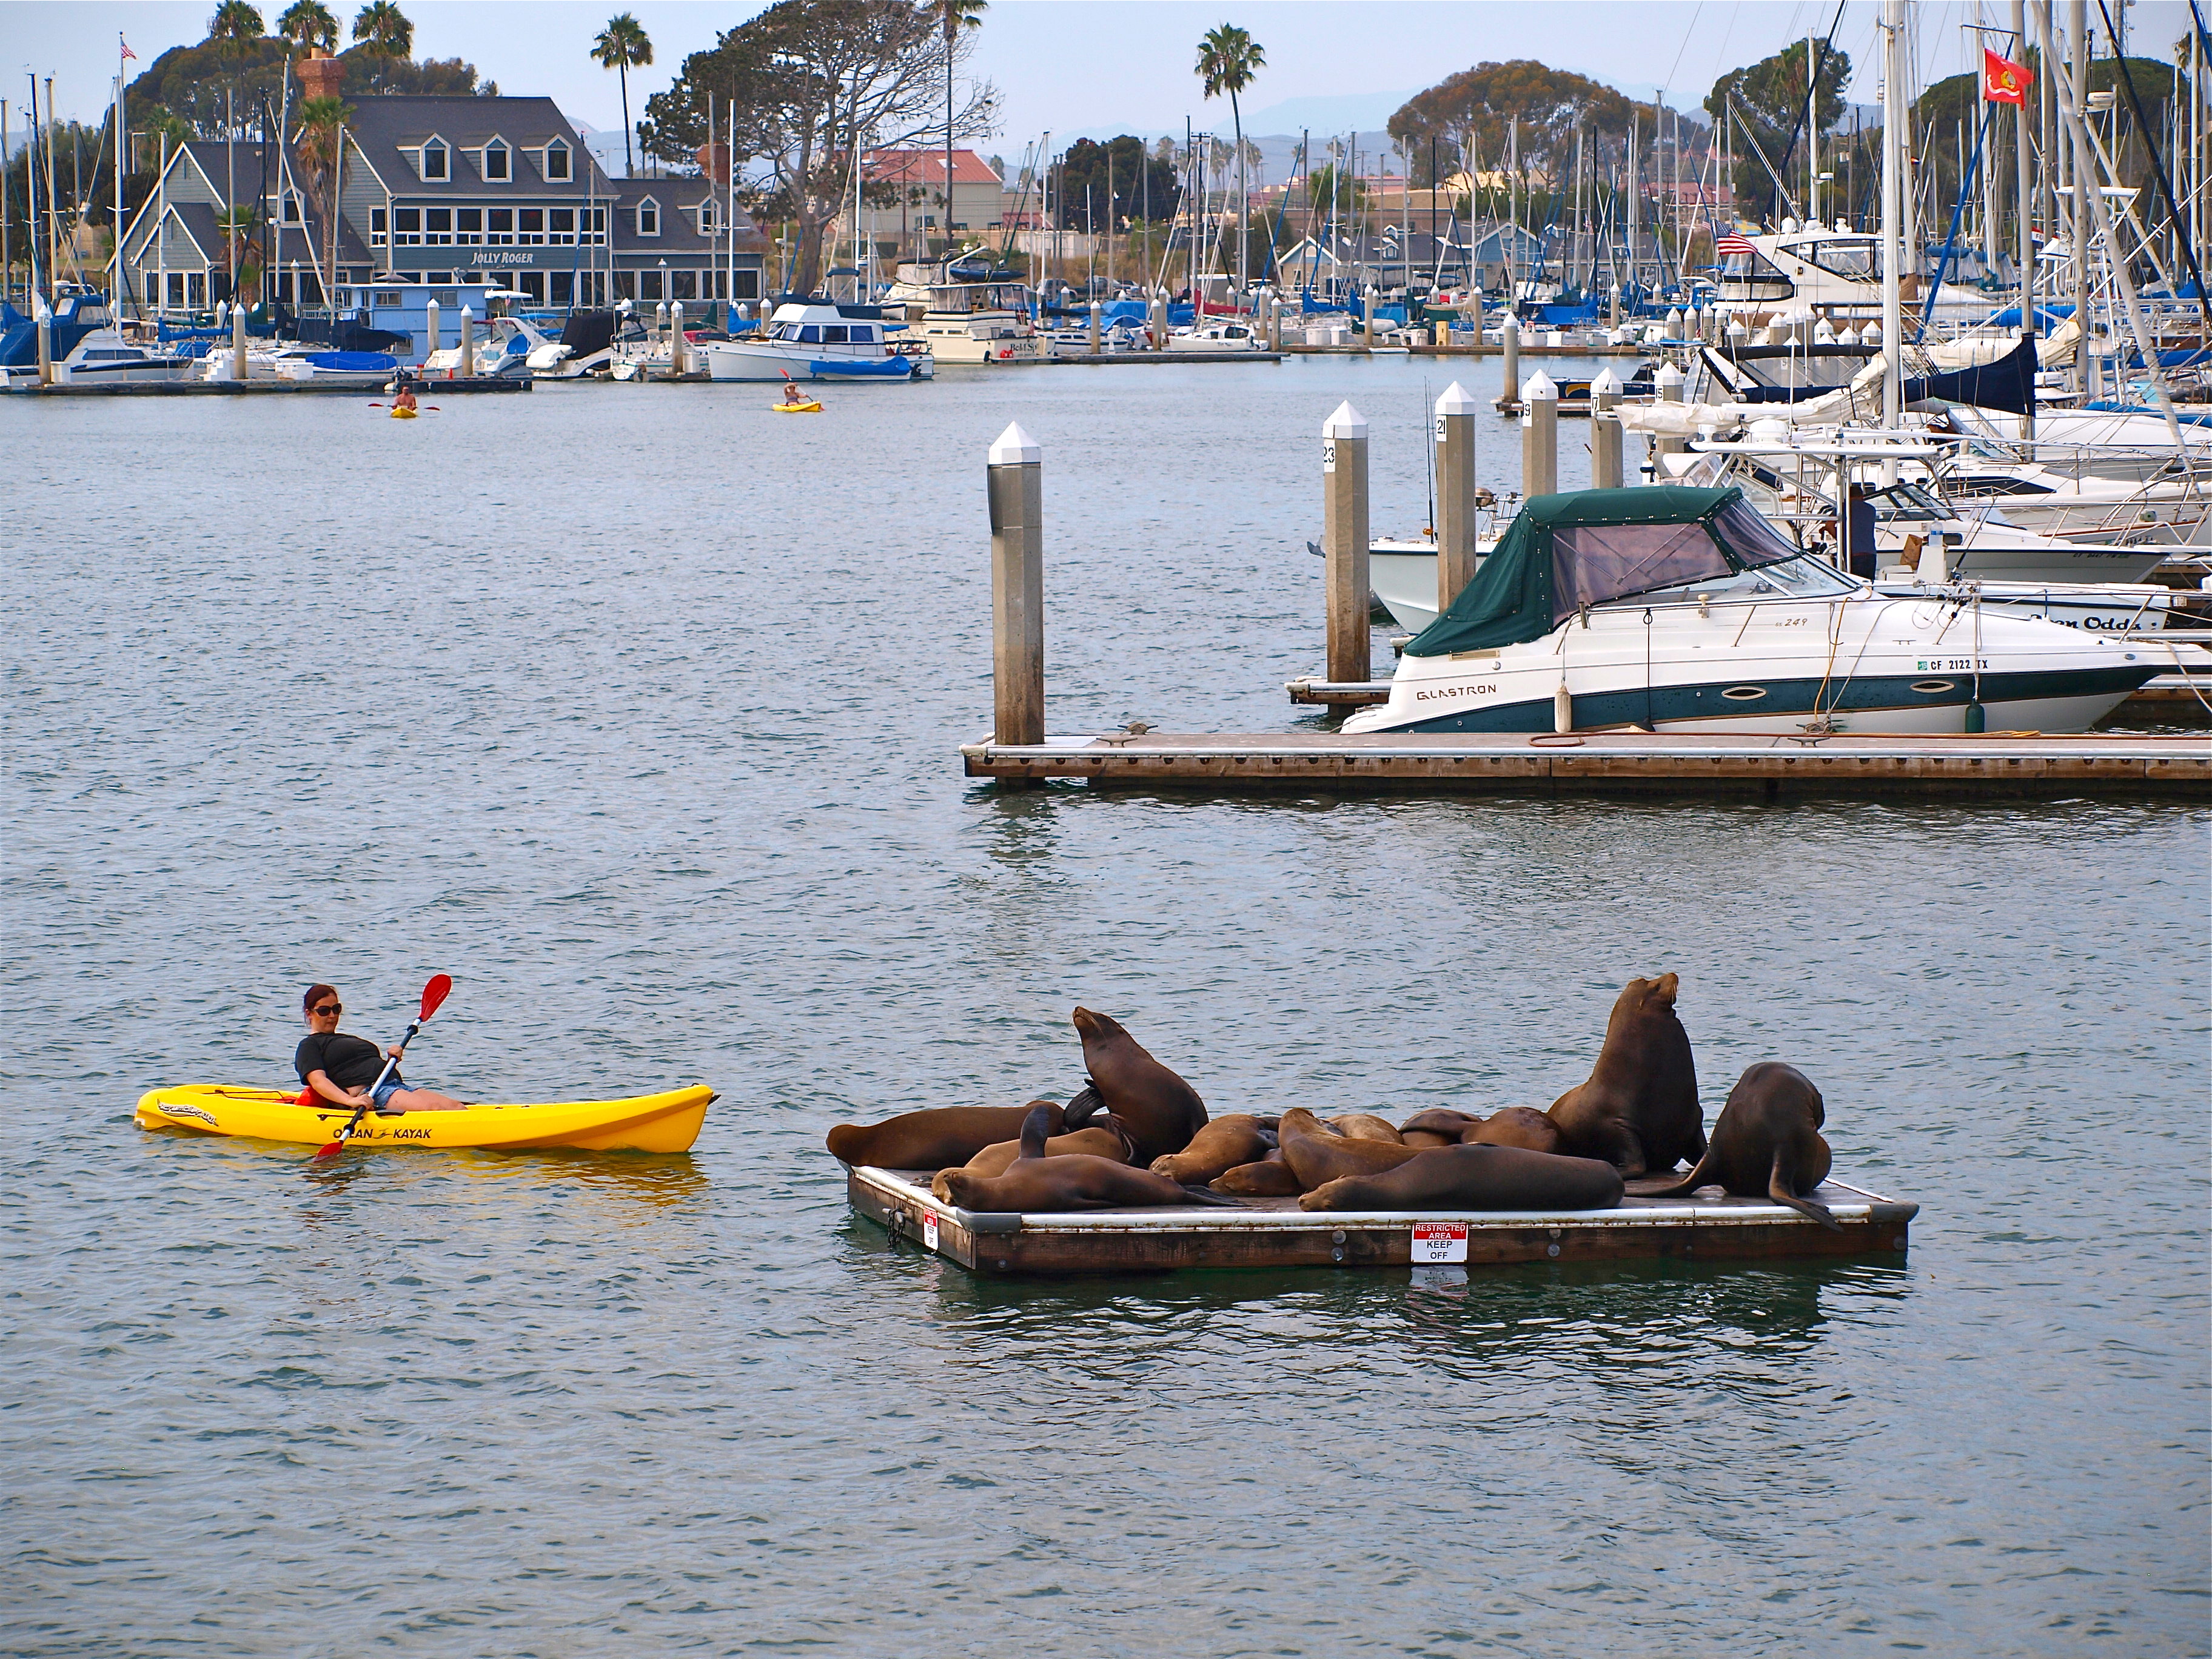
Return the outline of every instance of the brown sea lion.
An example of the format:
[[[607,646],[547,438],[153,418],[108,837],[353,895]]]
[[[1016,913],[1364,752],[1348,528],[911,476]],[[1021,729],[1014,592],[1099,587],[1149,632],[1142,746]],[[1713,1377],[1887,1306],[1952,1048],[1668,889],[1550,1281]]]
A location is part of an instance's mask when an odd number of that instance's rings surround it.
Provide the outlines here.
[[[1135,1143],[1130,1161],[1142,1168],[1161,1156],[1182,1152],[1208,1120],[1203,1101],[1186,1081],[1149,1054],[1114,1018],[1079,1006],[1071,1017],[1082,1042],[1085,1061],[1091,1082],[1108,1109],[1127,1127]]]
[[[1212,1182],[1231,1169],[1264,1158],[1275,1144],[1275,1137],[1261,1127],[1260,1120],[1249,1114],[1233,1114],[1209,1120],[1182,1151],[1153,1159],[1151,1170],[1180,1183],[1204,1183]]]
[[[1602,1158],[1626,1176],[1671,1170],[1680,1159],[1694,1160],[1706,1150],[1691,1047],[1674,1008],[1680,976],[1671,972],[1653,980],[1632,979],[1620,994],[1609,1017],[1602,1049],[1588,1080],[1559,1097],[1547,1114],[1559,1131],[1562,1152],[1573,1156]]]
[[[933,1109],[901,1115],[872,1125],[841,1124],[832,1128],[826,1138],[830,1153],[849,1165],[866,1165],[894,1170],[933,1170],[962,1164],[992,1145],[1018,1139],[1030,1113],[1038,1106],[1053,1103],[1034,1100],[1018,1107]],[[1061,1108],[1064,1125],[1070,1129],[1083,1128],[1104,1104],[1094,1090],[1081,1090]]]
[[[1327,1121],[1329,1127],[1348,1138],[1374,1139],[1393,1144],[1405,1144],[1398,1129],[1385,1119],[1374,1114],[1355,1113],[1340,1115]]]
[[[1825,1121],[1824,1101],[1817,1087],[1800,1072],[1785,1063],[1765,1060],[1747,1067],[1732,1089],[1711,1132],[1710,1144],[1687,1176],[1667,1183],[1638,1182],[1634,1189],[1639,1195],[1659,1197],[1685,1194],[1702,1186],[1718,1184],[1733,1195],[1770,1199],[1793,1208],[1831,1229],[1842,1230],[1830,1210],[1806,1195],[1815,1191],[1832,1170],[1832,1152],[1820,1131]]]
[[[1559,1157],[1510,1147],[1464,1144],[1460,1146],[1422,1151],[1395,1169],[1375,1175],[1334,1179],[1303,1194],[1299,1205],[1304,1210],[1583,1210],[1613,1208],[1624,1192],[1620,1174],[1602,1160]]]
[[[1471,1115],[1449,1109],[1431,1109],[1415,1114],[1398,1127],[1401,1139],[1406,1145],[1425,1147],[1460,1144],[1468,1131],[1483,1121]]]
[[[1463,1137],[1464,1143],[1507,1146],[1540,1152],[1558,1153],[1563,1152],[1562,1138],[1556,1122],[1547,1113],[1526,1107],[1507,1107],[1474,1125]]]
[[[1064,1125],[1064,1109],[1051,1102],[1039,1102],[1024,1118],[1018,1155],[1000,1176],[985,1176],[962,1168],[942,1170],[932,1188],[939,1200],[969,1210],[1043,1212],[1184,1204],[1234,1205],[1235,1199],[1188,1187],[1113,1158],[1081,1155],[1048,1156],[1045,1151],[1053,1132]]]
[[[1243,1197],[1294,1196],[1304,1190],[1293,1170],[1277,1152],[1264,1159],[1235,1167],[1209,1183],[1213,1191]]]
[[[1422,1150],[1399,1143],[1339,1135],[1304,1108],[1283,1114],[1279,1132],[1283,1158],[1296,1175],[1304,1191],[1342,1176],[1382,1173],[1414,1157]]]
[[[1127,1135],[1109,1118],[1094,1118],[1087,1127],[1048,1137],[1040,1156],[1090,1155],[1126,1162],[1129,1142]],[[1018,1139],[996,1143],[981,1150],[961,1166],[975,1174],[989,1176],[1000,1176],[1021,1153],[1021,1143]]]

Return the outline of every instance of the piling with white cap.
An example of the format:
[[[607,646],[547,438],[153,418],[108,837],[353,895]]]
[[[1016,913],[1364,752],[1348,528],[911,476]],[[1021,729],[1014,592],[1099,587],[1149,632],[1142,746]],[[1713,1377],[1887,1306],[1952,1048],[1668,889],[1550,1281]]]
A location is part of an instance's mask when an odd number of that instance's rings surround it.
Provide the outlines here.
[[[679,376],[686,372],[686,341],[684,331],[683,303],[679,300],[670,307],[670,356],[672,375]]]
[[[1089,306],[1088,343],[1089,352],[1095,356],[1100,353],[1102,347],[1102,327],[1103,305],[1099,300],[1093,298]]]
[[[427,368],[430,357],[441,349],[441,307],[437,300],[434,296],[428,301],[426,307],[426,331],[427,343],[422,361]]]
[[[1503,359],[1503,396],[1509,404],[1517,399],[1520,389],[1519,368],[1519,332],[1516,315],[1509,310],[1501,325],[1501,346]]]
[[[1475,422],[1478,407],[1474,398],[1455,380],[1437,401],[1433,410],[1437,501],[1436,526],[1437,609],[1441,615],[1474,574],[1476,551]]]
[[[1148,301],[1148,329],[1153,349],[1166,349],[1169,334],[1168,307],[1164,293],[1156,291]]]
[[[52,314],[40,307],[35,325],[39,383],[43,386],[52,385],[55,380],[52,348]]]
[[[471,379],[477,374],[474,337],[474,319],[471,308],[465,304],[459,316],[459,337],[458,373],[463,379]]]
[[[1371,349],[1376,340],[1376,312],[1378,302],[1377,289],[1370,283],[1364,291],[1364,344]]]
[[[1540,368],[1521,388],[1522,442],[1522,492],[1525,497],[1556,493],[1558,487],[1558,388]]]
[[[1680,368],[1671,361],[1662,364],[1654,377],[1656,399],[1657,403],[1680,404],[1684,402],[1685,375]],[[1685,453],[1686,441],[1677,436],[1664,436],[1657,439],[1656,452],[1662,454],[1676,454]],[[1655,483],[1662,481],[1655,475]]]
[[[1671,341],[1679,341],[1685,337],[1685,317],[1679,307],[1669,308],[1665,319],[1666,337]]]
[[[1625,483],[1623,456],[1624,432],[1621,420],[1616,410],[1623,386],[1609,367],[1603,369],[1591,384],[1592,419],[1591,425],[1592,485],[1598,489],[1618,489]]]
[[[995,741],[1002,744],[1036,744],[1044,739],[1044,716],[1042,474],[1042,447],[1018,422],[1010,424],[988,451],[987,487],[992,542],[993,633]]]
[[[230,320],[232,326],[232,378],[242,383],[247,379],[247,332],[246,311],[242,306],[233,305],[230,311]]]
[[[1323,529],[1328,679],[1336,682],[1364,682],[1371,678],[1369,436],[1367,422],[1346,400],[1325,422],[1322,433]]]

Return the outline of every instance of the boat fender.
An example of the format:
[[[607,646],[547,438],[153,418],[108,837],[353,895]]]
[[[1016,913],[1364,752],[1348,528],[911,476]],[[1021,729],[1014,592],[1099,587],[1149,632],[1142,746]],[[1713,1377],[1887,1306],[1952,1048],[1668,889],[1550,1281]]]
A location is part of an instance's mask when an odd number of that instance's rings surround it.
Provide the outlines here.
[[[1001,348],[999,355],[1001,361],[1010,361],[1013,356],[1012,349],[1009,346]]]

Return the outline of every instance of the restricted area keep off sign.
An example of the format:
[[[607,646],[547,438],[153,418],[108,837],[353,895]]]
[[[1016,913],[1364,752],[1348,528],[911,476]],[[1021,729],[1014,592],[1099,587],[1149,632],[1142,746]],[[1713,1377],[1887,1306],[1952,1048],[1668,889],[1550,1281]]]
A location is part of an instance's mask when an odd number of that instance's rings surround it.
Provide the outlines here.
[[[1415,1223],[1412,1229],[1411,1261],[1413,1264],[1464,1263],[1468,1258],[1468,1224],[1463,1222],[1437,1222]]]

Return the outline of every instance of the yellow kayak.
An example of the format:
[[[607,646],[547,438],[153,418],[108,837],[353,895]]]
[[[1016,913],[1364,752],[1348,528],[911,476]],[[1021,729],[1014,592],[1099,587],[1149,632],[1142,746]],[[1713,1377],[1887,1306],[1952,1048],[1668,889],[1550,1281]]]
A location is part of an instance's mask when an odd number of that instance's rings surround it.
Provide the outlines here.
[[[418,413],[417,410],[403,407],[394,407],[390,411],[390,417],[397,419],[411,419],[417,418]]]
[[[552,1103],[473,1105],[461,1110],[366,1115],[348,1146],[514,1149],[557,1147],[672,1152],[690,1151],[699,1134],[707,1107],[718,1097],[702,1085],[665,1092],[609,1100]],[[328,1142],[351,1115],[351,1109],[332,1106],[301,1107],[295,1094],[251,1087],[190,1085],[150,1091],[137,1102],[134,1119],[139,1127],[319,1145]]]
[[[820,412],[823,407],[818,400],[810,400],[798,403],[779,403],[770,407],[777,412],[796,413],[802,412]]]

